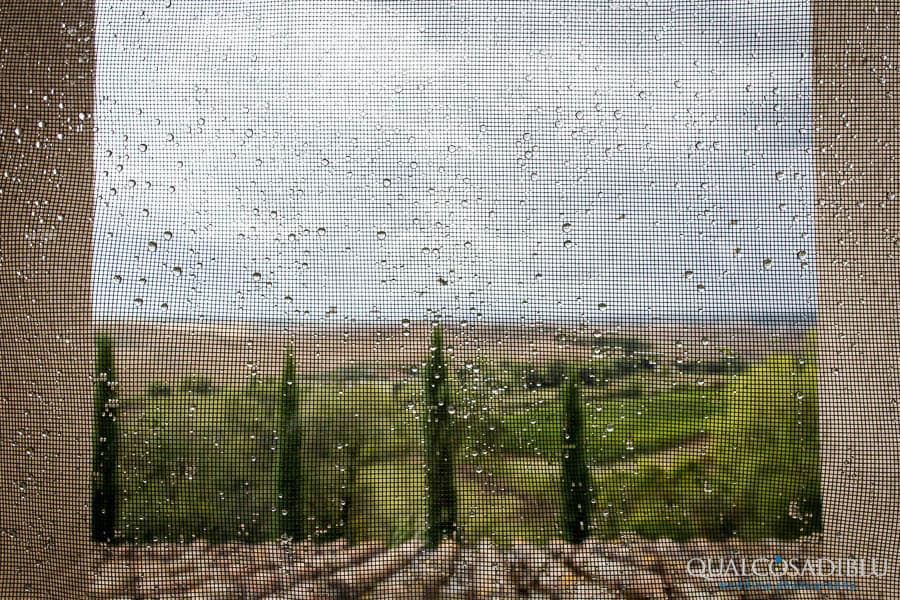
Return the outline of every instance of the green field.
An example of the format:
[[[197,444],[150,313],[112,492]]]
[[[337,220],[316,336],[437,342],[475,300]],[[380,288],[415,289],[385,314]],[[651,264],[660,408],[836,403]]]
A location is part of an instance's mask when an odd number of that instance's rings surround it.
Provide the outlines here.
[[[643,354],[581,362],[586,448],[595,495],[592,535],[610,538],[628,530],[650,537],[795,537],[821,530],[815,360],[811,352],[804,356],[774,356],[755,365],[731,361],[689,366],[656,363]],[[241,388],[214,388],[202,376],[179,382],[149,384],[143,394],[120,399],[119,510],[117,526],[125,540],[151,541],[192,539],[258,541],[279,538],[277,482],[279,382],[260,380]],[[355,541],[375,539],[394,544],[422,534],[425,521],[425,481],[422,426],[423,383],[413,371],[403,380],[378,378],[378,366],[299,381],[300,416],[305,495],[310,535],[320,541],[342,537]],[[559,536],[561,431],[560,364],[484,363],[451,366],[459,535],[469,543],[488,537],[503,545],[521,538],[539,543]]]

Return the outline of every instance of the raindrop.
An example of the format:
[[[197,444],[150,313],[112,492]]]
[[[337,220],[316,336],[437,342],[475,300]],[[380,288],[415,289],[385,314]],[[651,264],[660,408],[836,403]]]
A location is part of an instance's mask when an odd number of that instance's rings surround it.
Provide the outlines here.
[[[382,182],[384,188],[390,187],[391,183],[391,180],[388,178],[384,178]]]
[[[785,173],[782,171],[777,171],[775,174],[775,179],[778,181],[783,181],[785,178]]]
[[[141,153],[146,152],[148,147],[146,146],[148,145],[141,143],[138,148]]]
[[[763,268],[768,270],[772,268],[773,264],[773,259],[769,258],[765,258],[762,260],[762,264]]]
[[[137,298],[134,298],[134,303],[138,306],[142,306],[143,302],[143,299],[139,297],[135,297]]]
[[[261,280],[261,273],[257,272],[254,272],[251,277],[253,281],[257,281],[257,282]]]
[[[568,239],[563,242],[563,247],[567,249],[571,247],[573,244],[572,240],[571,240]]]
[[[320,237],[325,235],[326,233],[326,229],[323,227],[319,227],[316,232]]]
[[[152,251],[156,251],[157,247],[157,243],[154,241],[149,241],[147,245],[151,252]]]
[[[386,232],[382,230],[381,230],[376,233],[377,240],[385,240],[386,238]]]
[[[165,231],[163,234],[164,239],[168,241],[172,239],[173,237],[173,235],[171,231]]]
[[[562,227],[563,232],[569,232],[572,228],[572,224],[567,222],[563,224]]]

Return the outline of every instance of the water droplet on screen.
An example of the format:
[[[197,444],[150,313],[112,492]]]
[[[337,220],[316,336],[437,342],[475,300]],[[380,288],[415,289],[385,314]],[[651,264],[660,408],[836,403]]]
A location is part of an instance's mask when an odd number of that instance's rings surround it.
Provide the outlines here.
[[[376,236],[378,240],[382,240],[386,239],[386,232],[384,231],[378,231],[376,234]]]

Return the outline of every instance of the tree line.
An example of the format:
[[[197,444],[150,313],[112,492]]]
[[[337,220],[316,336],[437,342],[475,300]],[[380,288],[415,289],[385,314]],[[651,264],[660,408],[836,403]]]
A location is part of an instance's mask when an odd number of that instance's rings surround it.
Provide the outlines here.
[[[443,331],[441,325],[434,325],[421,378],[423,387],[423,429],[426,506],[425,545],[434,548],[444,539],[458,539],[457,520],[457,492],[455,482],[455,447],[449,369],[443,348]],[[123,541],[116,531],[118,489],[116,477],[120,425],[113,338],[104,332],[96,338],[93,475],[92,482],[92,538],[97,543],[116,544]],[[576,367],[570,366],[561,373],[560,402],[562,409],[560,494],[561,498],[560,523],[564,539],[578,544],[589,536],[593,489],[586,454],[581,386],[582,376]],[[281,534],[296,540],[307,536],[305,466],[301,452],[302,442],[297,378],[293,346],[286,348],[281,374],[278,425],[278,469],[276,481]],[[348,523],[353,498],[348,494],[341,505],[342,523]],[[358,445],[351,442],[349,467],[351,484],[354,477]]]

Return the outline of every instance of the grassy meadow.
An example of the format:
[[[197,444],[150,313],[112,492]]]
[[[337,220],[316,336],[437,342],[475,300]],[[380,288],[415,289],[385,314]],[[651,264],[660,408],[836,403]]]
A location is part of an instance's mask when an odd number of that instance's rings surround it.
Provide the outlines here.
[[[719,359],[688,363],[659,359],[647,343],[622,338],[613,351],[577,361],[585,426],[585,449],[593,486],[592,536],[610,538],[630,530],[647,537],[792,538],[821,530],[815,357],[811,350],[748,362],[724,351]],[[124,539],[143,542],[190,539],[259,541],[279,538],[277,475],[280,389],[278,378],[256,378],[244,386],[214,385],[203,374],[175,381],[150,383],[139,393],[119,398],[118,529]],[[372,364],[303,375],[298,381],[302,476],[308,528],[313,539],[382,540],[392,545],[421,535],[425,526],[425,468],[422,427],[423,382],[417,365]],[[560,537],[560,467],[563,441],[560,387],[567,363],[552,360],[537,364],[487,359],[449,363],[459,535],[464,543],[490,538],[503,545],[521,539],[539,543]]]

